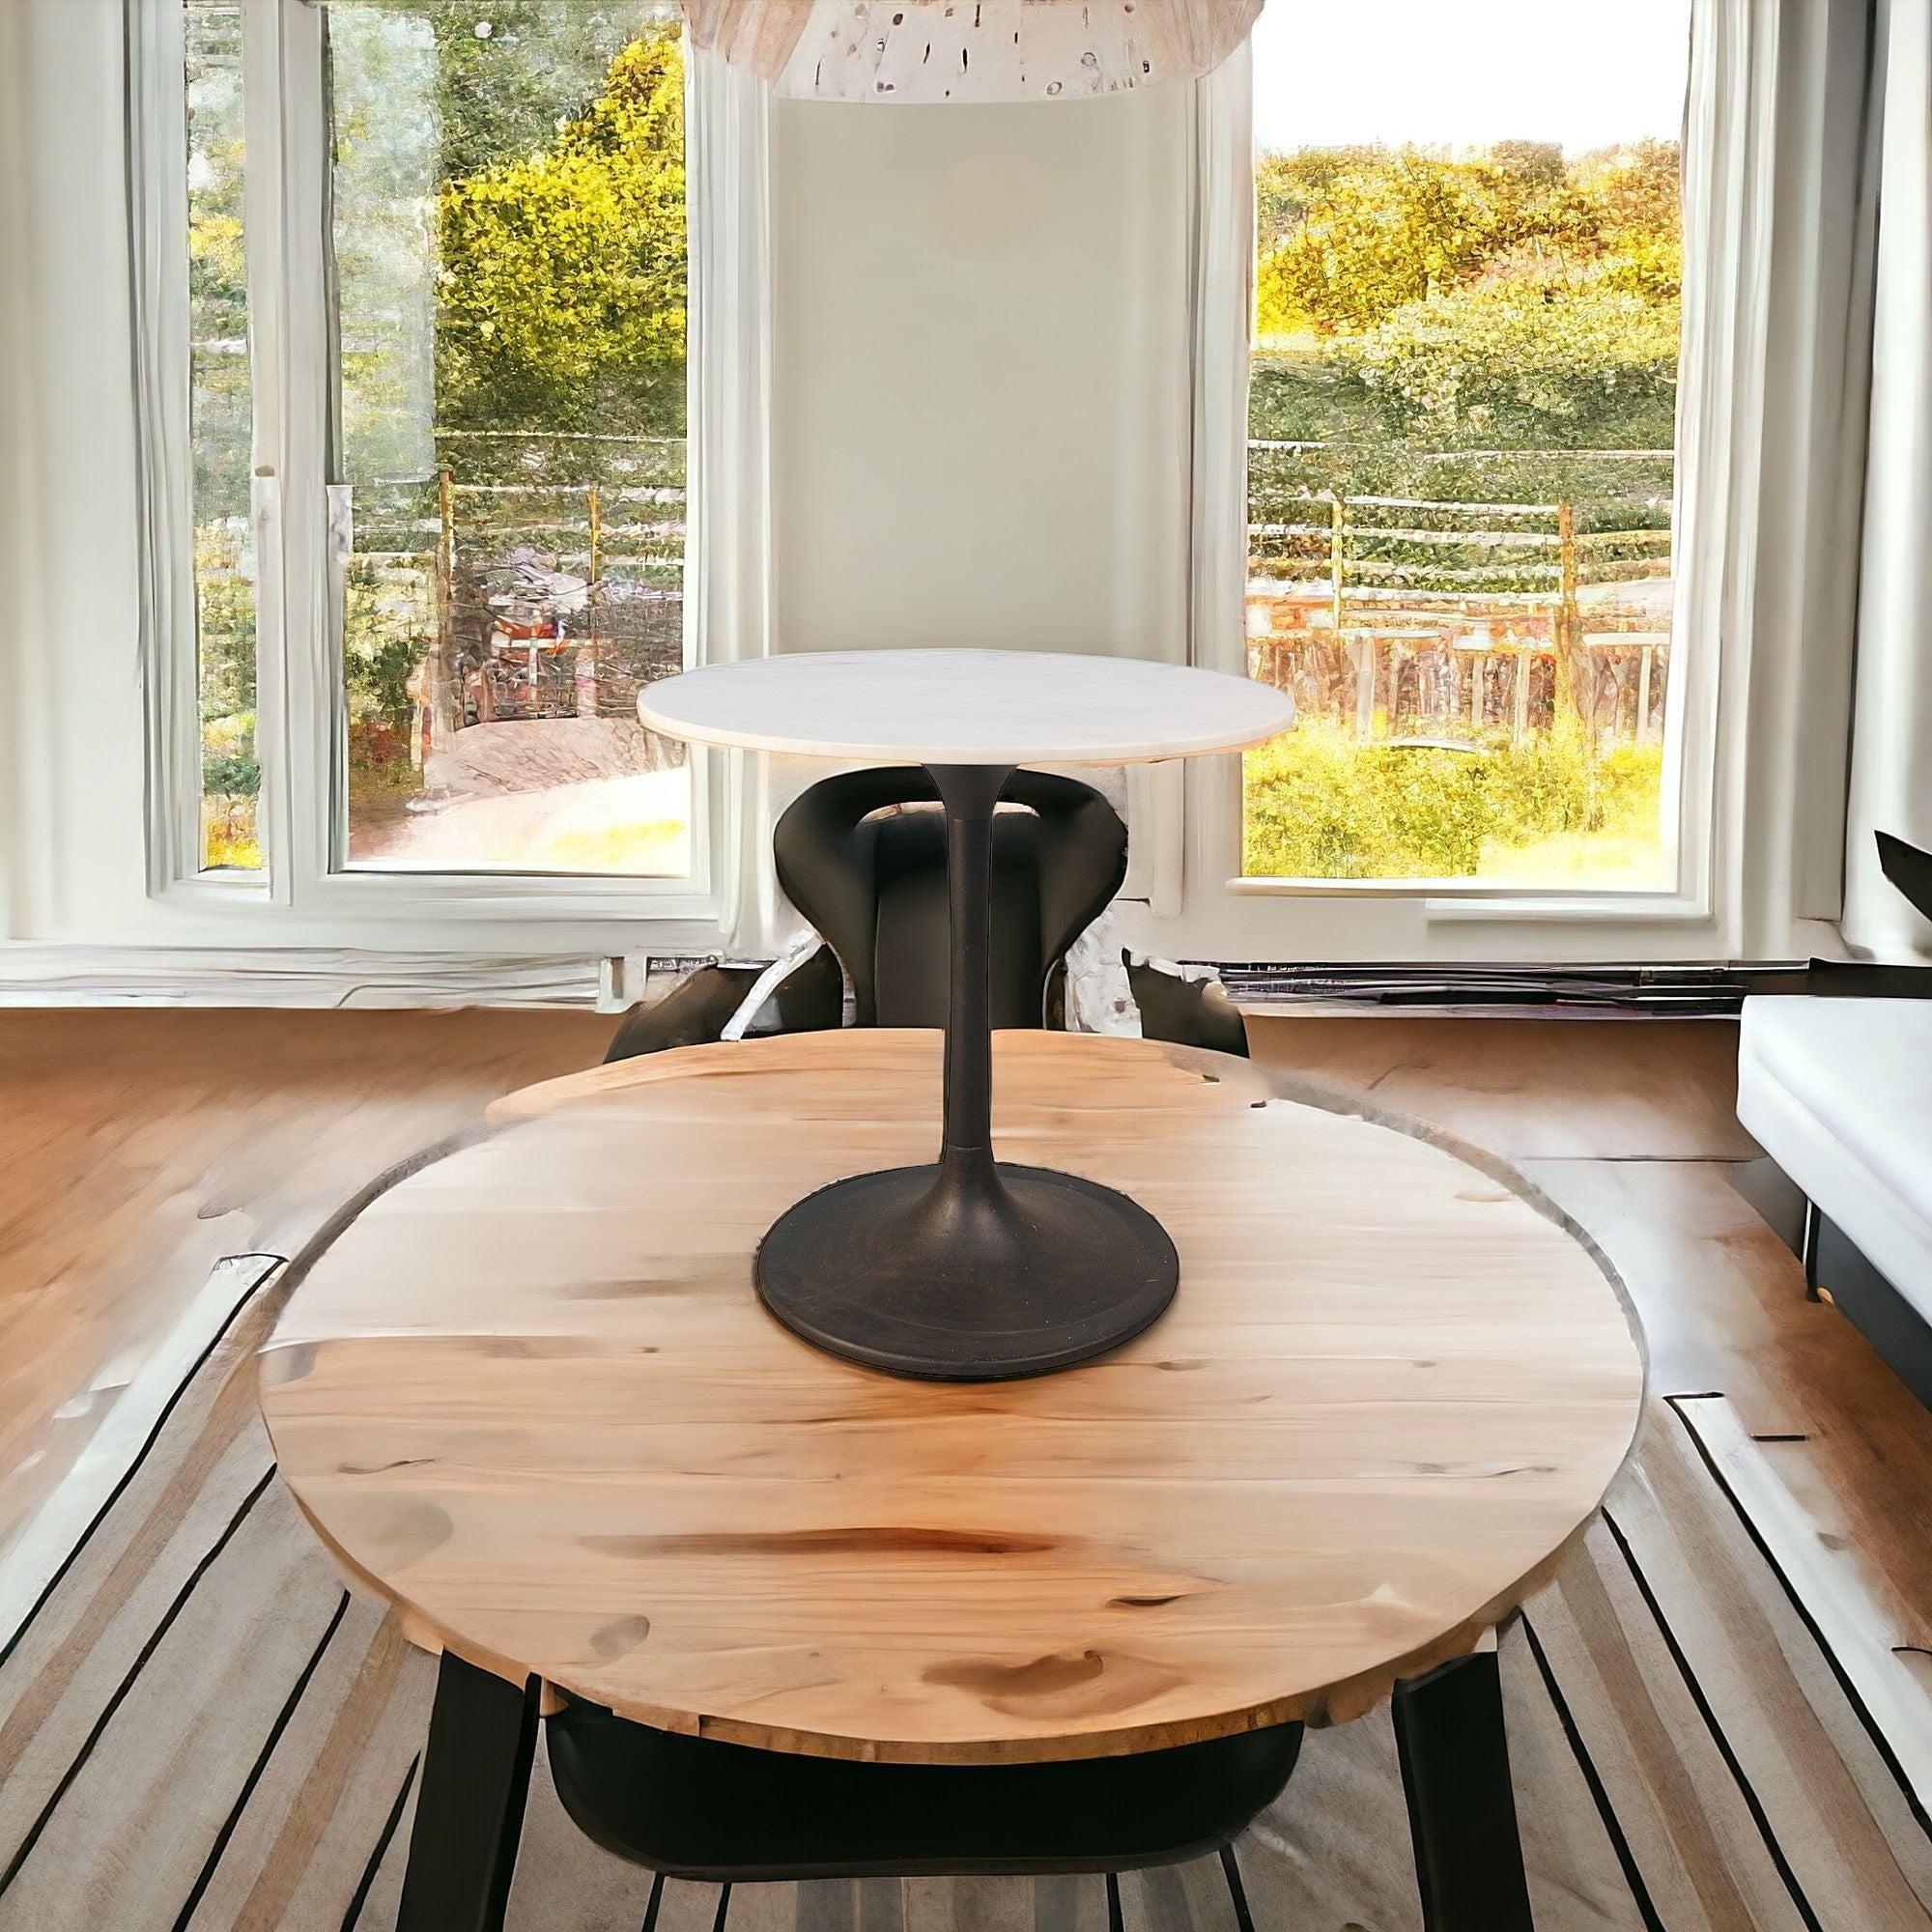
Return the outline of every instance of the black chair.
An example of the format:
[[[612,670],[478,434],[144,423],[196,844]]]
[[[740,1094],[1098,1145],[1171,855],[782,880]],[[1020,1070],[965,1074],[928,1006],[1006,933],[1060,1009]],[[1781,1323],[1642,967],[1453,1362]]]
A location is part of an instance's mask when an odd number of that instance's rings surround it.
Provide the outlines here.
[[[1932,921],[1932,855],[1894,835],[1878,830],[1875,838],[1884,874],[1921,917]]]
[[[1250,1052],[1243,1016],[1220,984],[1212,980],[1192,980],[1123,950],[1122,959],[1141,1019],[1143,1037],[1208,1049],[1246,1058]]]
[[[773,995],[783,1033],[837,1027],[842,1015],[841,965],[852,985],[857,1025],[940,1028],[947,1012],[951,953],[944,823],[934,783],[922,768],[856,770],[812,785],[782,814],[774,832],[774,852],[780,882],[795,906],[829,943],[780,982]],[[1075,780],[1020,770],[1009,780],[993,829],[993,1025],[1004,1028],[1064,1027],[1065,952],[1119,891],[1126,869],[1126,828],[1100,793]],[[606,1063],[717,1038],[760,974],[759,967],[716,965],[700,969],[663,999],[627,1016],[609,1044]]]
[[[1104,1873],[1111,1932],[1122,1932],[1118,1874],[1218,1852],[1238,1928],[1255,1932],[1233,1842],[1284,1789],[1299,1756],[1303,1727],[1291,1723],[1162,1750],[1070,1762],[966,1767],[888,1765],[800,1756],[660,1731],[565,1694],[546,1721],[551,1778],[569,1816],[597,1844],[657,1874],[641,1932],[654,1932],[668,1876],[722,1885],[713,1932],[726,1932],[733,1884],[832,1877]],[[1491,1649],[1397,1684],[1392,1712],[1427,1932],[1531,1932],[1531,1913],[1513,1804],[1497,1655]],[[519,1686],[443,1653],[398,1921],[399,1932],[502,1932],[537,1737],[539,1682]]]
[[[713,963],[694,971],[660,999],[628,1012],[613,1036],[603,1058],[606,1064],[673,1048],[716,1041],[765,969],[760,966]],[[774,992],[781,1031],[788,1033],[838,1028],[842,1017],[842,982],[838,962],[828,948],[821,948],[777,985]]]
[[[1117,1874],[1219,1853],[1238,1926],[1253,1926],[1232,1842],[1284,1790],[1301,1749],[1302,1726],[1295,1722],[1155,1751],[1065,1762],[981,1766],[884,1765],[783,1753],[653,1729],[566,1694],[545,1722],[551,1776],[566,1812],[591,1841],[657,1875],[642,1931],[653,1932],[667,1877],[722,1885],[716,1926],[725,1928],[732,1885],[836,1877],[1105,1874],[1110,1926],[1122,1925]],[[520,1688],[444,1653],[399,1922],[404,1932],[499,1932],[507,1903],[536,1739],[537,1683]]]
[[[1808,964],[1803,990],[1810,995],[1834,998],[1932,999],[1932,968],[1860,960],[1813,959]],[[1921,917],[1932,921],[1932,854],[1880,829],[1874,834],[1882,873]]]
[[[944,823],[932,779],[920,767],[889,767],[845,773],[810,787],[780,818],[773,837],[778,880],[793,903],[832,945],[851,982],[858,1025],[937,1028],[945,1023],[952,959]],[[1065,952],[1117,894],[1126,873],[1126,827],[1097,791],[1072,779],[1021,769],[1006,784],[994,822],[992,907],[992,1025],[1034,1030],[1062,1021]]]
[[[730,1884],[836,1877],[1106,1874],[1113,1910],[1118,1911],[1116,1874],[1223,1852],[1232,1897],[1245,1924],[1246,1903],[1230,1849],[1235,1839],[1284,1789],[1300,1751],[1302,1726],[1289,1724],[1153,1752],[1068,1762],[988,1766],[881,1765],[781,1753],[648,1729],[591,1705],[568,1701],[545,1725],[553,1781],[569,1815],[594,1842],[665,1877]]]

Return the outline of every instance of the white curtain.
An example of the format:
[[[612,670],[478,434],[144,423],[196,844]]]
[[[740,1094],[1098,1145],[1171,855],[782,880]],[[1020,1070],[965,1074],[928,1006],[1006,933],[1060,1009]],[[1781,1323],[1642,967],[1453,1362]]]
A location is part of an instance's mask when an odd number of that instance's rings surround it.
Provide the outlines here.
[[[1884,54],[1876,95],[1882,109],[1883,197],[1879,215],[1869,455],[1866,476],[1843,930],[1850,947],[1878,957],[1932,956],[1932,926],[1917,916],[1880,871],[1872,833],[1882,829],[1932,850],[1932,7],[1924,0],[1880,0]]]
[[[1674,666],[1667,750],[1689,894],[1716,910],[1715,949],[1723,956],[1774,960],[1830,948],[1840,902],[1861,487],[1865,449],[1873,191],[1866,99],[1873,60],[1872,0],[1696,0],[1685,140],[1685,330],[1678,424],[1677,634],[1701,645]]]
[[[691,280],[689,496],[696,513],[687,556],[684,611],[688,661],[711,663],[766,656],[772,651],[772,285],[768,82],[700,45],[690,66],[689,150]],[[778,890],[771,855],[772,806],[770,761],[761,753],[715,751],[701,753],[715,890],[727,952],[740,957],[769,957],[782,949],[800,923]]]

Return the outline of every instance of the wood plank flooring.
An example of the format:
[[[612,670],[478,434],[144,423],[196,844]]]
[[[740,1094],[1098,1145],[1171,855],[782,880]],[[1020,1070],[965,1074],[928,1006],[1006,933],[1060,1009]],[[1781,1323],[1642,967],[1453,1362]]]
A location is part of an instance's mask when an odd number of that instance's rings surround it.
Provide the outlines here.
[[[410,1152],[477,1121],[486,1101],[519,1086],[595,1063],[615,1022],[584,1011],[0,1010],[0,1551],[72,1466],[122,1392],[201,1292],[217,1259],[255,1252],[289,1256],[355,1190]]]
[[[1509,1158],[1749,1159],[1760,1151],[1735,1120],[1737,1027],[1724,1021],[1632,1020],[1504,1020],[1474,1017],[1300,1017],[1247,1014],[1252,1053],[1264,1064],[1293,1069],[1423,1121]]]
[[[1924,1927],[1932,1870],[1893,1766],[1924,1800],[1932,1736],[1932,1422],[1833,1307],[1805,1301],[1798,1264],[1730,1183],[1756,1151],[1733,1119],[1735,1029],[1719,1023],[1264,1018],[1250,1020],[1257,1057],[1417,1116],[1514,1159],[1605,1246],[1644,1315],[1661,1420],[1580,1564],[1508,1640],[1519,1791],[1576,1787],[1569,1803],[1525,1805],[1525,1833],[1552,1926],[1637,1928],[1617,1852],[1584,1833],[1539,1850],[1536,1835],[1595,1812],[1542,1685],[1561,1685],[1651,1890],[1644,1924],[1858,1932]],[[291,1251],[349,1194],[394,1159],[472,1121],[492,1094],[596,1061],[611,1023],[587,1013],[0,1012],[0,1540],[85,1447],[105,1399],[150,1359],[220,1254]],[[292,1660],[323,1659],[262,1785],[277,1804],[242,1812],[226,1858],[202,1866],[195,1927],[329,1925],[382,1832],[421,1734],[422,1662],[364,1628],[318,1563],[314,1602],[287,1600]],[[1401,1808],[1387,1775],[1385,1728],[1363,1723],[1314,1738],[1290,1808],[1242,1846],[1261,1923],[1336,1926],[1386,1896],[1376,1928],[1409,1929]],[[843,1902],[743,1892],[731,1924],[1098,1932],[1105,1919],[1094,1889],[985,1888],[965,1898],[940,1881],[900,1893],[856,1887]],[[584,1918],[582,1844],[530,1830],[518,1897],[584,1924],[635,1925],[639,1876],[612,1870],[609,1906]],[[1122,1889],[1135,1932],[1233,1931],[1213,1872],[1188,1870]],[[363,1932],[390,1921],[409,1817],[399,1808],[371,1871]],[[140,1761],[178,1811],[190,1796],[219,1826],[227,1787],[184,1784],[172,1757]],[[1340,1843],[1302,1844],[1308,1819],[1354,1817],[1357,1787],[1394,1804]],[[712,1924],[712,1896],[696,1888],[668,1902],[663,1927]],[[184,1492],[231,1514],[238,1499],[198,1470]],[[181,1642],[207,1654],[223,1640],[185,1613]],[[245,1613],[225,1583],[194,1616]],[[1772,1580],[1747,1598],[1735,1587],[1754,1560]],[[183,1863],[159,1923],[179,1922]],[[362,1752],[382,1754],[385,1776],[361,1779]],[[228,1487],[260,1481],[244,1457]],[[129,1566],[128,1590],[159,1587]]]
[[[1596,1237],[1627,1284],[1644,1323],[1654,1397],[1673,1398],[1764,1533],[1772,1555],[1808,1605],[1815,1598],[1839,1633],[1862,1632],[1863,1693],[1912,1769],[1932,1771],[1932,1419],[1830,1302],[1807,1301],[1798,1260],[1731,1183],[1734,1166],[1759,1152],[1734,1120],[1736,1027],[1720,1022],[1249,1018],[1255,1058],[1411,1113],[1508,1156]]]
[[[114,1393],[129,1381],[226,1254],[291,1254],[349,1194],[398,1157],[473,1122],[494,1095],[597,1061],[613,1022],[583,1011],[11,1010],[0,1014],[0,1546],[74,1463]],[[1805,1301],[1795,1260],[1729,1183],[1730,1165],[1758,1151],[1735,1122],[1735,1027],[1719,1022],[1262,1017],[1249,1019],[1257,1058],[1425,1119],[1516,1160],[1605,1245],[1641,1306],[1659,1395],[1723,1391],[1792,1513],[1872,1609],[1904,1672],[1932,1681],[1932,1422],[1834,1308]]]

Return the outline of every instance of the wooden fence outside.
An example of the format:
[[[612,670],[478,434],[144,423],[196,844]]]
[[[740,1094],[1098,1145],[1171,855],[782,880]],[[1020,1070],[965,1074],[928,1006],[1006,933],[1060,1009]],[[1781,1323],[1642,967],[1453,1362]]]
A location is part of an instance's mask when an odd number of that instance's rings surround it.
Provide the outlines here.
[[[1650,742],[1661,729],[1669,645],[1667,607],[1671,532],[1667,526],[1635,525],[1619,499],[1485,502],[1328,492],[1250,504],[1288,512],[1250,521],[1248,611],[1250,673],[1295,694],[1304,711],[1350,719],[1357,735],[1413,733],[1463,738],[1506,729],[1514,743],[1571,708],[1596,735]],[[1669,452],[1615,452],[1666,462]]]
[[[354,567],[375,573],[403,615],[401,628],[423,636],[427,644],[421,686],[430,737],[443,741],[468,724],[531,715],[633,716],[639,685],[681,668],[685,488],[680,484],[462,481],[446,467],[429,483],[391,485],[356,522]],[[497,614],[488,598],[507,586],[518,556],[540,558],[545,568],[584,578],[587,596],[570,627],[573,649],[541,698],[533,667],[527,694],[497,695],[487,642]]]
[[[1571,707],[1597,734],[1646,742],[1661,730],[1670,640],[1657,587],[1669,577],[1671,533],[1666,522],[1639,524],[1628,497],[1608,489],[1584,500],[1484,501],[1269,487],[1251,485],[1247,612],[1251,674],[1295,693],[1304,712],[1350,719],[1357,734],[1524,735]],[[464,692],[492,622],[486,597],[513,553],[540,554],[549,567],[588,580],[571,708],[629,716],[638,684],[681,663],[681,583],[687,522],[681,458],[667,440],[604,438],[595,440],[651,446],[653,482],[464,481],[446,465],[434,479],[358,492],[355,564],[382,578],[391,607],[420,599],[420,612],[388,624],[426,638],[424,695],[432,733],[460,730],[477,709]],[[1470,466],[1483,459],[1670,465],[1670,451],[1519,452],[1401,452],[1407,461]],[[1352,469],[1355,457],[1338,446],[1256,441],[1250,452],[1305,455]]]

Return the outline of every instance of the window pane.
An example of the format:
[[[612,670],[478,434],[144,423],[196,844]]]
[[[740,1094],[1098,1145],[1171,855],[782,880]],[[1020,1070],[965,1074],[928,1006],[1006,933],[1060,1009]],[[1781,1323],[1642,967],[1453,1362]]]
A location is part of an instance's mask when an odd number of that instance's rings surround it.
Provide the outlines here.
[[[1251,876],[1451,878],[1580,889],[1664,887],[1675,873],[1662,805],[1664,719],[1671,692],[1672,499],[1681,254],[1678,137],[1688,71],[1688,0],[1359,0],[1350,9],[1268,9],[1255,32],[1259,263],[1250,415],[1248,642],[1251,673],[1294,693],[1300,723],[1245,759],[1244,868]]]
[[[257,828],[255,556],[250,513],[252,406],[243,227],[243,132],[240,6],[187,2],[185,14],[190,391],[198,698],[201,755],[201,864],[205,868],[256,867],[262,864]]]
[[[691,787],[683,748],[643,733],[635,711],[639,685],[682,668],[686,265],[681,26],[670,4],[551,4],[551,0],[438,0],[426,6],[333,9],[329,21],[333,137],[333,246],[339,330],[338,479],[353,486],[353,548],[345,586],[347,863],[356,868],[671,874],[690,869]]]

